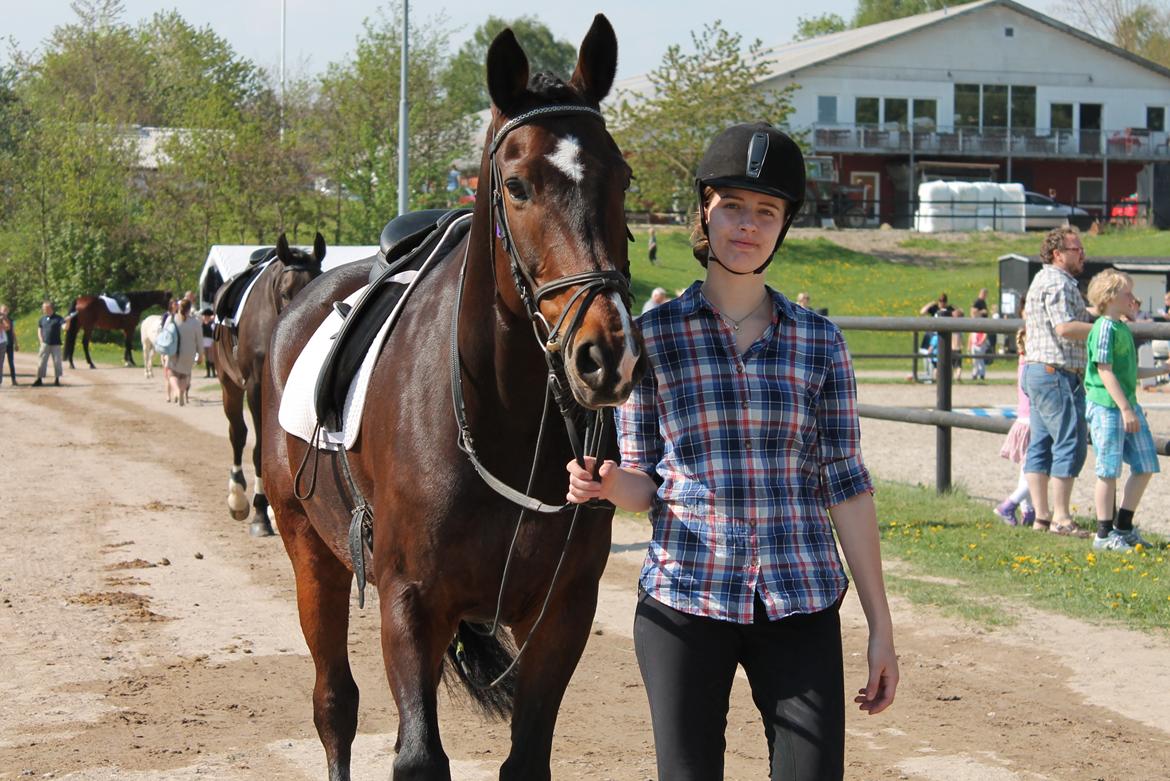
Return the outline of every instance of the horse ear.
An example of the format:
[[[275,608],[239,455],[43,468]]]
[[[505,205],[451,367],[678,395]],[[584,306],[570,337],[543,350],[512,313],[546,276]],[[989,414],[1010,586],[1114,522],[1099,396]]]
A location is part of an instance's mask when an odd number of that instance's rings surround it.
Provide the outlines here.
[[[275,250],[276,257],[285,263],[289,263],[291,259],[290,247],[287,241],[286,235],[283,232],[279,235]]]
[[[313,257],[317,264],[320,264],[323,260],[326,254],[326,243],[323,236],[320,232],[316,232],[313,248]]]
[[[615,78],[617,63],[617,40],[613,29],[607,18],[602,14],[597,14],[590,29],[583,40],[579,50],[579,58],[570,83],[576,90],[593,103],[598,104],[608,95]]]
[[[527,88],[529,77],[529,61],[510,28],[505,28],[492,41],[487,54],[486,65],[488,90],[493,104],[506,113],[510,113]]]

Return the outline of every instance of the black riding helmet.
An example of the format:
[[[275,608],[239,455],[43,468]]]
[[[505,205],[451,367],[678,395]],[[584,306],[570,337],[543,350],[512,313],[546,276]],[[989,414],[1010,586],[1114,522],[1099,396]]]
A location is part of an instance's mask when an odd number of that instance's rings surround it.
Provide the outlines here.
[[[775,196],[787,201],[785,220],[772,253],[764,263],[752,273],[763,273],[781,244],[804,200],[805,192],[805,167],[802,153],[796,143],[787,135],[763,121],[735,125],[720,133],[713,141],[700,162],[695,180],[700,206],[700,219],[703,235],[708,234],[703,191],[705,187],[733,187]],[[700,258],[700,262],[706,267],[706,258]]]

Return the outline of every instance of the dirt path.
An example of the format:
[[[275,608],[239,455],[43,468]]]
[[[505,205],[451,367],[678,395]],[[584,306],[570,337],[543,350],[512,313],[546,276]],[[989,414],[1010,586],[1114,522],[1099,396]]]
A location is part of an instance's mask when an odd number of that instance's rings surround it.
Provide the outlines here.
[[[164,404],[158,380],[144,381],[137,370],[104,369],[69,374],[64,389],[0,388],[0,435],[6,459],[0,487],[0,660],[0,779],[323,779],[323,755],[312,727],[309,697],[313,670],[297,626],[289,565],[278,540],[255,541],[222,508],[229,452],[215,390],[197,379],[194,405],[183,410]],[[1016,628],[986,632],[896,600],[894,606],[904,681],[895,707],[878,718],[849,714],[849,779],[947,779],[1164,779],[1170,747],[1170,719],[1159,691],[1170,677],[1170,641],[1028,611]],[[634,584],[645,541],[645,525],[628,518],[619,521],[594,633],[568,693],[558,724],[553,773],[555,779],[653,779],[652,738],[630,636]],[[389,778],[396,716],[384,678],[377,639],[376,606],[354,613],[351,648],[363,705],[355,754],[355,780]],[[443,738],[457,779],[493,779],[507,750],[507,727],[475,717],[459,698],[442,697]],[[728,722],[728,779],[764,778],[767,753],[745,683],[738,681]],[[863,684],[865,637],[856,598],[850,596],[844,614],[848,689]],[[874,434],[869,459],[880,475],[890,461],[905,469],[899,448]]]

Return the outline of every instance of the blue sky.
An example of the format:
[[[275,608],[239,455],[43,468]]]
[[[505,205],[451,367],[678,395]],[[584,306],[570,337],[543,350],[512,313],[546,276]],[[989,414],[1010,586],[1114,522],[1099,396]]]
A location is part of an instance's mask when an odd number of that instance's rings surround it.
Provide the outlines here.
[[[689,43],[689,32],[719,18],[728,29],[743,34],[745,39],[759,38],[769,45],[791,40],[798,16],[832,12],[849,19],[856,6],[856,0],[822,0],[814,5],[794,2],[739,2],[724,6],[711,0],[631,0],[585,4],[555,0],[545,3],[522,0],[429,0],[411,2],[412,19],[432,19],[441,11],[446,13],[454,51],[490,13],[507,18],[535,14],[560,38],[579,44],[594,14],[603,11],[614,25],[619,41],[619,79],[642,74],[658,64],[667,45]],[[210,25],[242,54],[275,72],[279,62],[281,0],[174,0],[170,2],[123,0],[127,22],[148,18],[157,10],[174,9],[196,26]],[[329,62],[343,59],[351,52],[363,19],[374,14],[379,6],[371,0],[287,0],[287,66],[292,74],[320,73]],[[10,36],[21,51],[37,50],[55,26],[75,20],[68,0],[3,0],[1,41]],[[1044,10],[1049,3],[1025,0],[1025,4]],[[8,46],[0,47],[0,60],[8,61]]]

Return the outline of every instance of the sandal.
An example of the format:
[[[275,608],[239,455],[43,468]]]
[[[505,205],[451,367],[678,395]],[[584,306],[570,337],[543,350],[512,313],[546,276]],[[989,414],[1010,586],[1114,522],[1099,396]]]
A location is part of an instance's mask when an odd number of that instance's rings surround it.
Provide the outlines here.
[[[1035,518],[1030,526],[1034,531],[1045,532],[1049,531],[1051,526],[1051,521],[1039,518]]]
[[[1090,537],[1091,533],[1087,530],[1082,529],[1070,521],[1063,524],[1051,524],[1048,531],[1053,534],[1086,539]]]

